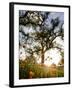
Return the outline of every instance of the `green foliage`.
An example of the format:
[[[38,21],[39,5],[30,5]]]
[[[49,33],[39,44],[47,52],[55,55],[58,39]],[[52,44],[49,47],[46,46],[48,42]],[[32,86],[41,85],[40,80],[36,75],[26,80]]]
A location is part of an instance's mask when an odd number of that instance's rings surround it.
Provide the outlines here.
[[[64,77],[64,66],[60,67],[57,67],[58,78],[59,77]]]
[[[61,55],[63,59],[64,57],[64,52],[61,52]]]
[[[39,78],[48,77],[48,71],[47,73],[48,69],[47,71],[48,67],[46,70],[46,66],[41,65],[36,63],[35,57],[31,56],[29,57],[27,57],[24,61],[20,60],[19,63],[19,78],[21,79],[25,78],[29,78],[29,72],[31,71],[35,74],[31,77],[34,78]]]
[[[29,74],[30,69],[31,71],[32,64],[33,66],[36,62],[35,57],[31,56],[28,56],[24,61],[20,60],[19,61],[19,78],[28,78]]]

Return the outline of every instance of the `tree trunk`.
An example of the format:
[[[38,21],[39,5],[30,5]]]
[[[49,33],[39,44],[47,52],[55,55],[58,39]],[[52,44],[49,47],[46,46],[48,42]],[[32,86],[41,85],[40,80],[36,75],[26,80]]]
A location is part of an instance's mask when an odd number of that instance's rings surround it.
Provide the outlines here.
[[[44,64],[44,47],[42,45],[41,56],[41,64]]]

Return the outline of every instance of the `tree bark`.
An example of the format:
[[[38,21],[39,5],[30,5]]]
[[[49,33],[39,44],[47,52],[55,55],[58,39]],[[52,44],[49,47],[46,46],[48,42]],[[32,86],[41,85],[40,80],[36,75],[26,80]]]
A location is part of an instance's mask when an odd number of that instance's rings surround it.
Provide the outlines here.
[[[41,56],[41,64],[44,64],[44,47],[42,45]]]

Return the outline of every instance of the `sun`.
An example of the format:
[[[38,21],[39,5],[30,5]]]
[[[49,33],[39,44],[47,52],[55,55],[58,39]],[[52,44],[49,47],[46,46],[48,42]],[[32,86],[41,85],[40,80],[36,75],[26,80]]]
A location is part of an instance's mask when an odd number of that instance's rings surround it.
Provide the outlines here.
[[[59,49],[58,51],[55,47],[55,49],[52,49],[46,52],[45,55],[45,59],[46,59],[44,63],[44,64],[49,66],[54,63],[55,64],[57,65],[58,63],[61,59],[62,58],[60,54]]]

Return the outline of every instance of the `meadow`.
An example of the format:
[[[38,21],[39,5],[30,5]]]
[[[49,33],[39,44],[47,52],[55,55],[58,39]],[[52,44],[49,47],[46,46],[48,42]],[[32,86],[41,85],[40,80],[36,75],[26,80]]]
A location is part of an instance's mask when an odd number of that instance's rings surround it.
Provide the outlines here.
[[[51,78],[60,77],[64,77],[64,66],[57,66],[54,64],[50,65],[52,66],[47,66],[43,64],[39,64],[34,62],[34,63],[26,61],[21,61],[20,59],[19,66],[19,79],[26,79],[39,78]]]

